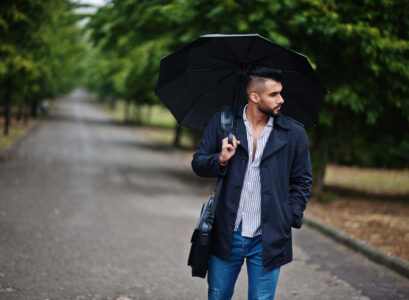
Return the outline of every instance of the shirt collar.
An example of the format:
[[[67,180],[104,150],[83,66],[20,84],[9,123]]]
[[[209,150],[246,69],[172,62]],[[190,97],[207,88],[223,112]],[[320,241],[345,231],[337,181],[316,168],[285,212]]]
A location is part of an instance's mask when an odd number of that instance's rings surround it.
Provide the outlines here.
[[[244,107],[243,112],[243,118],[244,122],[248,123],[248,120],[246,116],[246,110],[248,105],[247,103]],[[266,125],[270,127],[273,127],[273,123],[274,119],[272,116],[270,116],[268,121]]]

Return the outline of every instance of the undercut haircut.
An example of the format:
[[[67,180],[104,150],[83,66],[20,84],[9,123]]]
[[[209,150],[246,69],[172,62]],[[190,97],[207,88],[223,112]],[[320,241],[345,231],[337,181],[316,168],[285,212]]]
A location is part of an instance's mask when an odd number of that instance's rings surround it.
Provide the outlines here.
[[[264,83],[267,79],[271,79],[277,81],[277,82],[281,82],[282,78],[282,71],[279,69],[274,69],[269,67],[258,65],[250,68],[247,73],[246,84],[246,90],[248,91],[250,86],[254,86],[255,89],[260,92],[261,87],[264,88]]]

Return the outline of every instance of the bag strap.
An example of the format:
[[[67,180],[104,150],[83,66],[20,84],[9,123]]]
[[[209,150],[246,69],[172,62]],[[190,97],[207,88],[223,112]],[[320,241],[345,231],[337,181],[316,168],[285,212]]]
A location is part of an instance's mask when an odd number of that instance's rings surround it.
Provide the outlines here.
[[[221,126],[224,132],[224,136],[228,137],[228,141],[231,145],[232,144],[233,134],[235,130],[235,128],[234,107],[230,106],[224,106],[222,107],[221,116]],[[214,195],[213,210],[214,211],[215,211],[219,197],[220,192],[222,185],[224,176],[219,176]]]
[[[235,126],[234,109],[232,106],[224,106],[222,107],[221,116],[221,126],[224,132],[224,135],[228,137],[228,141],[231,145],[233,141],[233,134]]]

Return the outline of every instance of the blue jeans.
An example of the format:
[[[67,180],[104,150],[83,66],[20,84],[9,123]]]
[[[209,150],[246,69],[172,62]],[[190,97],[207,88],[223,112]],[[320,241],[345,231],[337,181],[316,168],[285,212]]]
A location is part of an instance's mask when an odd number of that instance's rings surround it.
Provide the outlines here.
[[[280,271],[280,267],[265,273],[263,272],[262,263],[262,248],[261,235],[251,238],[241,236],[241,224],[238,231],[234,232],[230,261],[223,260],[214,255],[210,255],[208,269],[208,300],[230,300],[233,294],[235,283],[237,279],[245,258],[247,263],[248,281],[248,300],[273,300]]]

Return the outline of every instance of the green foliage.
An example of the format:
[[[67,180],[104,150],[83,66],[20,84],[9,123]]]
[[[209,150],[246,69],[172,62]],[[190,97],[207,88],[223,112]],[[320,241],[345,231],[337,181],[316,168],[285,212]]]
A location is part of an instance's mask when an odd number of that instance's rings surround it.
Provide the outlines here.
[[[384,107],[390,106],[400,108],[403,115],[409,120],[409,102],[407,101],[409,93],[409,55],[409,42],[408,38],[409,28],[409,3],[401,1],[346,1],[340,2],[303,0],[305,1],[287,1],[286,14],[287,20],[282,23],[286,34],[294,37],[293,47],[300,48],[319,66],[317,70],[321,78],[325,78],[325,84],[331,92],[326,99],[327,103],[331,103],[349,108],[353,113],[358,114],[365,118],[368,124],[374,124],[382,114]]]
[[[80,42],[80,31],[76,24],[78,19],[73,10],[76,6],[68,0],[59,1],[45,0],[15,0],[11,1],[2,1],[0,5],[0,34],[1,38],[0,49],[0,101],[11,101],[15,103],[18,99],[37,100],[46,97],[51,97],[59,93],[66,92],[72,89],[79,74],[78,63],[84,53]]]
[[[327,147],[323,150],[329,154],[324,156],[321,150],[320,156],[341,163],[371,166],[409,167],[409,157],[404,146],[407,139],[409,112],[409,73],[409,53],[408,49],[409,37],[409,3],[401,1],[346,1],[342,2],[326,1],[287,1],[284,11],[286,20],[281,23],[285,34],[292,37],[292,47],[308,54],[311,60],[318,66],[317,72],[331,92],[326,99],[326,103],[321,111],[319,126],[324,127],[318,136],[316,127],[309,130],[314,150],[318,149],[319,139],[325,138]]]
[[[114,97],[121,97],[136,103],[154,103],[153,91],[159,69],[159,58],[174,51],[203,34],[214,33],[258,33],[278,43],[307,55],[316,72],[330,92],[320,113],[318,125],[308,129],[313,156],[319,158],[313,161],[321,168],[328,160],[340,163],[379,166],[409,167],[407,135],[409,116],[409,2],[398,0],[360,0],[356,1],[312,0],[287,0],[279,1],[257,0],[250,1],[236,0],[192,0],[154,1],[112,0],[109,5],[99,9],[88,25],[89,35],[96,49],[95,61],[99,71],[90,71],[89,84],[101,92]]]

